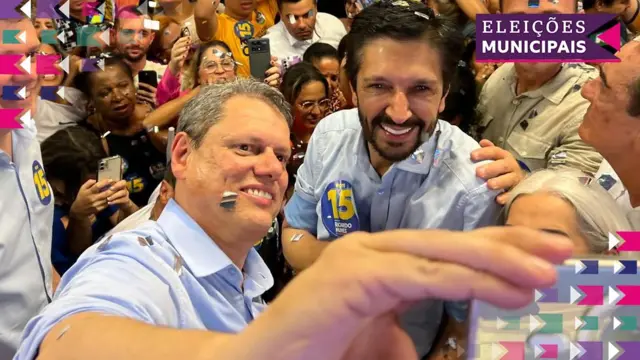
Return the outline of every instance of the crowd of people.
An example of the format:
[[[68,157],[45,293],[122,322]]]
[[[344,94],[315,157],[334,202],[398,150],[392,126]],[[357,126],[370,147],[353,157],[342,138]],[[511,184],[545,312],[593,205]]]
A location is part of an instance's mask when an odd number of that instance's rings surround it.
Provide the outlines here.
[[[32,115],[19,130],[0,129],[0,224],[0,359],[328,359],[455,359],[466,346],[469,300],[483,300],[504,307],[521,307],[533,299],[533,290],[554,284],[554,265],[573,255],[621,255],[608,242],[610,232],[640,229],[640,173],[635,166],[640,155],[640,37],[639,0],[542,1],[533,8],[527,0],[384,0],[368,2],[357,0],[159,0],[141,7],[137,0],[107,0],[103,14],[87,14],[88,0],[69,0],[69,18],[36,8],[33,19],[0,20],[0,29],[26,32],[26,43],[2,45],[1,53],[57,56],[59,63],[68,58],[68,71],[52,74],[0,75],[0,108],[30,109]],[[619,63],[476,63],[474,22],[478,14],[507,14],[611,13],[618,17],[623,32]],[[271,62],[261,79],[251,78],[250,39],[269,38]],[[120,178],[100,178],[104,158],[121,159]],[[16,100],[8,92],[15,87],[27,87],[25,99]],[[63,88],[55,97],[41,95],[48,88]],[[100,69],[87,69],[92,60]]]

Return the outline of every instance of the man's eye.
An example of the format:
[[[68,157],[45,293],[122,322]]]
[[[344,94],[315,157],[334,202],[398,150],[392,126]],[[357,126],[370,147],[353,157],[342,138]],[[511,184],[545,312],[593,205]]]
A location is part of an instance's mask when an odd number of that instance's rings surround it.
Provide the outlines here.
[[[429,87],[425,85],[419,85],[415,87],[415,89],[416,91],[421,92],[429,90]]]
[[[250,145],[246,144],[242,144],[238,146],[238,149],[242,151],[248,151],[246,152],[250,151],[251,148]]]

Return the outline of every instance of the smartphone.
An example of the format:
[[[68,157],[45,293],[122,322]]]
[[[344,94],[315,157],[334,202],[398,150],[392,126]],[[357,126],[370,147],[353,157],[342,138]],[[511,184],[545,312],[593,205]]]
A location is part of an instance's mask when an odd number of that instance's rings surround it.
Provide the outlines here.
[[[558,281],[552,288],[536,290],[535,296],[537,300],[518,310],[499,309],[481,301],[472,301],[469,318],[469,334],[466,360],[491,360],[504,358],[531,359],[577,359],[582,357],[576,354],[584,353],[582,359],[612,359],[617,351],[608,344],[614,344],[619,348],[630,342],[640,342],[640,331],[636,320],[640,315],[640,306],[617,305],[621,286],[640,287],[640,278],[637,274],[638,258],[618,256],[594,257],[572,259],[557,267]],[[635,270],[625,272],[619,269]]]
[[[263,39],[252,39],[248,40],[249,52],[250,72],[252,77],[261,81],[265,79],[265,72],[271,67],[270,62],[271,62],[270,45],[269,39],[261,38]]]
[[[158,75],[156,71],[150,71],[144,70],[139,72],[138,77],[140,83],[148,84],[149,85],[155,87],[153,88],[157,88],[158,84]]]
[[[540,0],[529,0],[528,3],[528,7],[531,8],[539,8],[540,4]]]
[[[110,157],[101,159],[99,162],[97,178],[97,182],[110,179],[114,181],[122,180],[123,172],[123,159],[118,155]]]

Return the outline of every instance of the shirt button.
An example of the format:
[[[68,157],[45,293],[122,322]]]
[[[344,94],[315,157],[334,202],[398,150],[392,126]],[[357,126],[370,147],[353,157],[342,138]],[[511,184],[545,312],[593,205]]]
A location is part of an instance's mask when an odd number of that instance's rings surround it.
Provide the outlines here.
[[[520,102],[519,100],[515,99],[512,101],[513,106],[514,105],[518,105]]]
[[[384,190],[378,190],[377,193],[379,195],[383,195],[384,194]]]
[[[527,156],[527,152],[525,151],[524,150],[521,154],[524,156]]]
[[[504,137],[499,137],[498,139],[499,143],[503,143],[504,141]]]

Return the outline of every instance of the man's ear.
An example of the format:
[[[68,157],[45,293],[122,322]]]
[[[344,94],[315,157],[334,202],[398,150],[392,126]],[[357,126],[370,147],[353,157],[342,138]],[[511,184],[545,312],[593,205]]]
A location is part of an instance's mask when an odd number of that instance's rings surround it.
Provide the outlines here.
[[[176,134],[172,145],[171,156],[171,167],[174,175],[177,180],[183,180],[186,176],[186,174],[188,159],[193,149],[191,144],[191,140],[185,132],[180,132]]]

